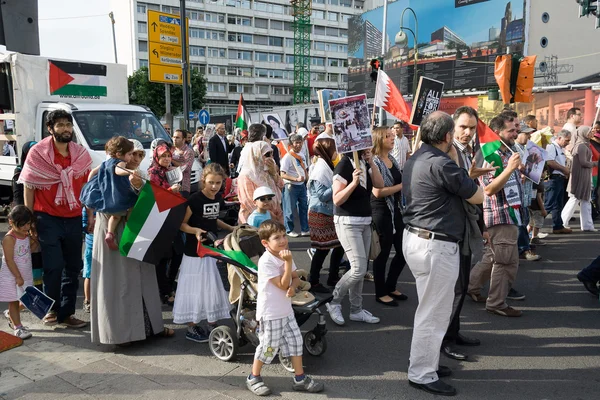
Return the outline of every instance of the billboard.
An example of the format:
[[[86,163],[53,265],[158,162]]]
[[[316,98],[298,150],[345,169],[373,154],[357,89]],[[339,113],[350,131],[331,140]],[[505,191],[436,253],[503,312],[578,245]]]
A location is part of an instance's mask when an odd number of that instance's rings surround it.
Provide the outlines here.
[[[350,18],[348,44],[349,60],[348,77],[349,83],[348,94],[367,93],[368,97],[374,97],[375,85],[369,78],[370,68],[369,63],[372,58],[381,56],[382,41],[385,41],[384,69],[403,94],[412,94],[414,90],[415,66],[415,41],[412,34],[405,30],[406,40],[395,43],[396,36],[400,30],[400,16],[407,6],[413,9],[418,19],[418,32],[412,12],[405,12],[403,26],[417,32],[417,80],[423,76],[443,82],[445,90],[480,89],[496,86],[494,75],[494,61],[497,55],[525,51],[525,12],[528,0],[438,0],[434,1],[412,0],[399,0],[389,4],[386,32],[382,33],[383,19],[383,7]]]

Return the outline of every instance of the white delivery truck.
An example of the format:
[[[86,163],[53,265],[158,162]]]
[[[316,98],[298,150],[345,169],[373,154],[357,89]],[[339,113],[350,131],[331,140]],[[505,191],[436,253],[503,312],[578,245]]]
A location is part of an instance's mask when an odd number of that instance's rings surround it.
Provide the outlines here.
[[[0,53],[0,104],[0,108],[7,111],[0,113],[0,120],[13,121],[9,125],[13,131],[0,132],[0,149],[7,141],[13,142],[17,157],[0,156],[0,186],[10,186],[15,168],[18,164],[22,145],[29,141],[39,141],[49,135],[45,123],[47,114],[53,110],[62,109],[73,115],[74,135],[72,139],[89,150],[95,167],[107,158],[104,149],[105,143],[114,136],[119,135],[138,139],[146,150],[146,157],[139,168],[146,171],[151,164],[152,156],[150,150],[151,142],[158,137],[170,142],[172,141],[157,118],[148,107],[128,104],[128,89],[126,65],[103,63],[95,63],[56,59],[13,53]],[[192,191],[197,188],[201,169],[200,165],[196,160],[192,169]],[[0,121],[0,125],[5,125],[4,121]]]

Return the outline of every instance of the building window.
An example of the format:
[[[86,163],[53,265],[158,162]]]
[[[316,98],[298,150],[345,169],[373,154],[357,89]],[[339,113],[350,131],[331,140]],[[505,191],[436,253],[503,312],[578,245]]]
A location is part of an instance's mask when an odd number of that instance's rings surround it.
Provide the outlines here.
[[[160,5],[156,4],[145,4],[148,10],[151,10],[160,11]]]
[[[141,3],[138,3],[137,6],[137,13],[142,14],[146,14],[146,5]]]
[[[253,92],[253,86],[251,85],[231,84],[229,84],[229,93],[237,93],[252,94]]]
[[[284,14],[286,10],[283,6],[275,4],[261,2],[255,1],[254,4],[254,9],[258,11],[262,11],[271,13],[276,14]]]
[[[326,81],[326,73],[322,72],[316,73],[318,72],[312,72],[311,75],[311,80],[314,81],[319,81],[323,82]]]
[[[287,95],[291,94],[291,89],[290,87],[272,86],[271,94],[276,95]]]
[[[286,63],[289,64],[294,64],[294,56],[292,55],[286,55]]]
[[[329,21],[333,21],[337,22],[338,20],[338,13],[334,12],[328,12],[327,16]]]
[[[233,42],[248,43],[252,43],[252,35],[247,34],[243,34],[237,33],[239,34],[231,33],[233,34],[228,34],[228,41]]]
[[[200,64],[191,64],[191,69],[199,72],[204,75],[206,70],[206,65]]]
[[[258,11],[262,11],[267,12],[268,10],[268,4],[266,3],[254,1],[254,9]]]
[[[248,60],[252,60],[252,52],[250,51],[242,51],[233,49],[229,49],[229,59]]]
[[[224,58],[226,57],[225,52],[226,54],[226,50],[221,48],[208,48],[208,56],[211,57],[220,58]]]
[[[257,93],[260,94],[268,95],[269,93],[269,86],[263,85],[257,85]]]
[[[313,0],[313,4],[325,4],[325,0]]]
[[[207,92],[211,92],[224,93],[226,92],[225,84],[221,83],[207,83]]]
[[[254,44],[264,45],[268,45],[269,44],[269,40],[268,36],[256,35],[254,35]]]
[[[232,24],[246,26],[250,26],[252,25],[251,20],[251,18],[240,17],[234,16],[228,16],[227,21],[228,24]]]
[[[147,23],[145,22],[139,22],[137,23],[138,33],[145,34],[147,33]]]
[[[349,20],[351,16],[352,15],[345,14],[341,14],[341,21],[347,23]]]
[[[325,66],[325,58],[319,57],[312,57],[311,60],[311,65],[318,66]]]
[[[139,66],[140,68],[144,67],[148,67],[148,60],[144,59],[140,59],[139,62]]]
[[[285,41],[285,47],[294,47],[294,39],[290,38],[286,38]]]
[[[319,19],[324,20],[325,18],[325,12],[320,10],[314,10],[312,11],[312,15],[315,19]]]
[[[143,52],[147,52],[148,50],[148,42],[146,41],[138,41],[138,51]]]
[[[226,67],[220,66],[208,66],[208,74],[211,75],[226,75],[227,69]]]
[[[348,7],[351,8],[352,6],[352,0],[340,0],[340,5],[344,7]]]
[[[282,47],[283,45],[283,38],[279,37],[269,37],[269,45],[271,46],[275,46]]]
[[[252,77],[252,70],[251,68],[243,67],[231,67],[227,68],[227,75],[232,76]]]
[[[166,13],[175,14],[180,14],[180,10],[179,7],[173,7],[165,5],[162,6],[162,11]]]
[[[339,0],[329,0],[329,2],[328,3],[332,5],[337,5],[339,4]]]
[[[327,36],[338,37],[339,35],[339,29],[337,28],[327,27],[326,30],[326,34]]]
[[[325,27],[321,26],[314,26],[314,34],[317,35],[326,35],[326,32]]]
[[[339,29],[339,36],[343,38],[347,38],[348,37],[348,33],[347,29]]]
[[[283,21],[270,20],[270,28],[276,30],[283,30]]]
[[[317,41],[313,42],[313,46],[314,50],[316,50],[325,51],[327,46],[328,45],[324,42],[320,42]]]
[[[328,81],[331,82],[336,82],[336,84],[339,80],[339,74],[334,74],[330,73],[329,75],[328,73]]]
[[[339,60],[337,59],[329,59],[328,62],[328,66],[332,67],[336,67],[340,66],[339,64]]]
[[[189,46],[189,50],[190,56],[203,57],[205,56],[205,47],[195,46]]]
[[[239,8],[250,9],[251,7],[250,1],[246,0],[226,0],[225,5],[231,7],[235,7]]]
[[[284,30],[287,31],[291,31],[289,32],[293,31],[293,24],[291,22],[285,21],[284,24]]]
[[[257,28],[262,28],[267,29],[268,27],[268,19],[256,18],[254,20],[254,26]]]

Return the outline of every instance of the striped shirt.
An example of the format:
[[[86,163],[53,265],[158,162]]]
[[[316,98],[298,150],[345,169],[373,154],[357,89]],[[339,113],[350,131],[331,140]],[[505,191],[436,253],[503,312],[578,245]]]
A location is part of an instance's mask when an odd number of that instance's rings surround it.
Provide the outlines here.
[[[498,225],[507,224],[515,224],[511,217],[509,212],[510,206],[508,202],[503,188],[495,194],[490,196],[484,194],[483,210],[484,216],[484,221],[487,228]],[[484,175],[478,178],[481,185],[484,189],[494,181],[496,172],[495,171]],[[512,153],[499,150],[496,152],[501,156],[503,167],[506,168],[510,157]],[[523,194],[518,169],[513,172],[518,183],[518,188],[521,201],[523,201]],[[480,151],[476,154],[476,160],[478,167],[484,167],[484,160]],[[514,211],[522,213],[520,216],[523,221],[523,211],[525,207],[520,207],[520,209]]]

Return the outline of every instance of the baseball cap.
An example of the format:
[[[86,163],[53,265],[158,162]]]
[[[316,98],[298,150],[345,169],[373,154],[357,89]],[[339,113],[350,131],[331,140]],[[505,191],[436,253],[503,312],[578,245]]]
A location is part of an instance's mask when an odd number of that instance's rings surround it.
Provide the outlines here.
[[[527,133],[525,134],[531,133],[535,131],[536,130],[532,128],[527,126],[525,126],[520,129],[519,133]]]
[[[333,139],[334,139],[329,133],[323,132],[317,136],[315,140]]]
[[[253,200],[255,200],[261,197],[266,196],[275,196],[275,194],[272,190],[272,189],[266,186],[262,186],[256,189],[255,190],[253,196]]]

